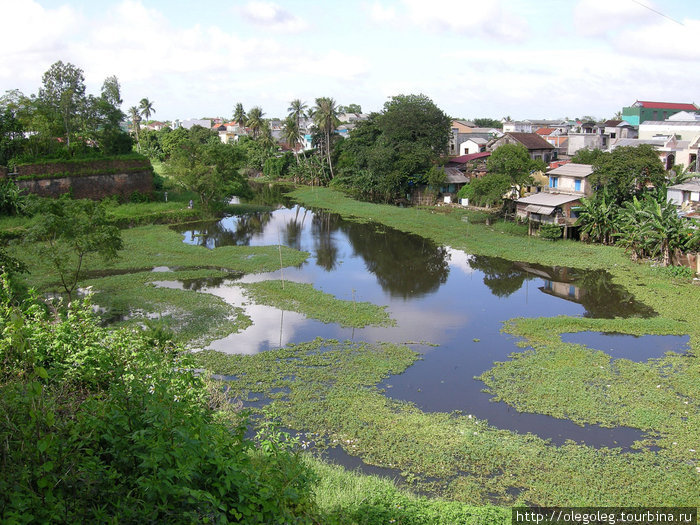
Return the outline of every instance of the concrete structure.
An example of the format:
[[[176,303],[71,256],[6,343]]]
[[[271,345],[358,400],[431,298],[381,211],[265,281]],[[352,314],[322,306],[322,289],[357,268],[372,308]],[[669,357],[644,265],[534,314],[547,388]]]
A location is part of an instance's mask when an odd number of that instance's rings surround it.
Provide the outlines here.
[[[189,120],[185,120],[180,123],[180,127],[190,130],[193,126],[198,125],[207,129],[211,129],[212,125],[211,120],[207,119],[191,119]]]
[[[647,121],[639,126],[639,139],[654,139],[659,137],[674,136],[681,140],[691,140],[700,134],[700,120],[679,121],[667,120],[663,121]]]
[[[699,108],[694,103],[673,103],[663,102],[641,101],[637,100],[632,106],[622,108],[622,118],[631,124],[637,126],[647,121],[662,121],[675,114],[681,111],[697,112]]]
[[[488,140],[484,138],[480,137],[471,137],[459,145],[459,155],[465,155],[483,152],[485,151]]]
[[[691,208],[700,209],[700,178],[694,178],[682,183],[667,187],[667,201],[677,206],[687,209]]]
[[[552,193],[557,193],[581,196],[589,196],[593,194],[593,190],[587,178],[593,173],[593,167],[589,164],[583,164],[567,163],[548,172],[548,187],[546,191]]]

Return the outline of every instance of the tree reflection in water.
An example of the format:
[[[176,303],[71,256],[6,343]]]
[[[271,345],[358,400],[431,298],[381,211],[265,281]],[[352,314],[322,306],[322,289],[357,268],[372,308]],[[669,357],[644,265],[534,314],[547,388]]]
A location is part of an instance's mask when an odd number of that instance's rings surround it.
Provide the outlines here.
[[[323,211],[315,211],[312,221],[312,227],[314,247],[314,251],[316,255],[316,264],[327,271],[333,271],[336,267],[339,250],[332,234],[338,230],[338,226],[340,219],[339,215]]]
[[[440,286],[446,282],[449,273],[448,254],[447,249],[419,236],[408,234],[380,225],[369,225],[343,221],[341,228],[347,236],[356,254],[361,255],[369,272],[373,273],[384,291],[392,296],[416,298],[437,291]]]

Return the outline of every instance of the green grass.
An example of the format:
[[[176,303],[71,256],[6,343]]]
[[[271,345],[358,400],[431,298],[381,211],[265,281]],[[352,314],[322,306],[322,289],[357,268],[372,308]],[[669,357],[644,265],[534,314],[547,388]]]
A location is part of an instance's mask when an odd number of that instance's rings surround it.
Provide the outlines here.
[[[398,489],[392,481],[375,476],[364,475],[354,472],[349,472],[342,467],[329,464],[306,454],[303,460],[319,480],[314,489],[314,501],[325,525],[347,524],[368,525],[396,523],[406,525],[457,525],[461,524],[490,525],[510,523],[510,511],[503,508],[492,506],[474,506],[452,501],[415,496],[409,492]]]
[[[386,312],[384,307],[376,306],[371,303],[340,300],[331,295],[315,289],[309,284],[277,280],[276,279],[242,285],[248,294],[257,303],[302,313],[308,317],[319,320],[325,323],[337,323],[344,327],[391,326],[395,323]]]

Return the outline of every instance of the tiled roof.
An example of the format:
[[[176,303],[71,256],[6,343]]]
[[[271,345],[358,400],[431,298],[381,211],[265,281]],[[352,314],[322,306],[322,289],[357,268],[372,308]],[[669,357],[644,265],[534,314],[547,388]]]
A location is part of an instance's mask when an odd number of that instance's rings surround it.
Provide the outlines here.
[[[466,163],[476,159],[490,156],[492,152],[481,152],[477,153],[469,154],[456,157],[449,159],[449,162],[454,163]]]
[[[690,103],[671,103],[663,102],[641,101],[637,101],[636,105],[637,104],[644,108],[661,109],[675,109],[682,110],[697,111],[698,107],[694,104]]]
[[[525,146],[528,150],[551,149],[555,149],[555,147],[549,143],[539,135],[536,133],[530,133],[510,132],[505,134],[511,137]]]
[[[544,128],[540,128],[534,133],[537,133],[539,135],[549,135],[556,129],[549,127],[542,127]]]

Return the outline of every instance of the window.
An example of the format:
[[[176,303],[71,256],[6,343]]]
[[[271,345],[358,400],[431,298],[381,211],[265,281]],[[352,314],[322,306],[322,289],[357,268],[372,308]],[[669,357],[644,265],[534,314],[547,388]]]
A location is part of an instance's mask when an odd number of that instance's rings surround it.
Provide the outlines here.
[[[552,188],[557,188],[558,186],[558,177],[550,176],[549,181],[549,187]]]
[[[581,191],[581,179],[575,179],[575,191]]]

